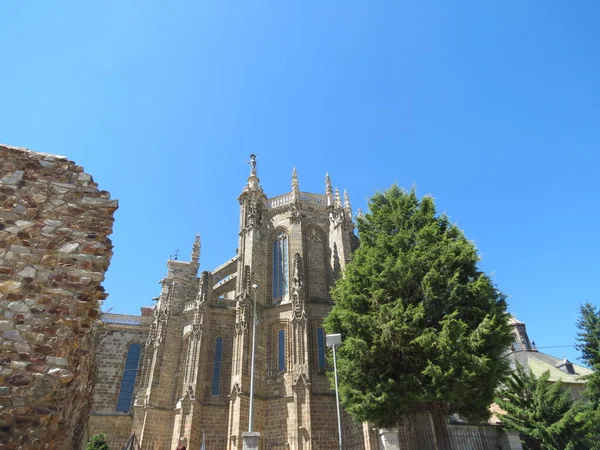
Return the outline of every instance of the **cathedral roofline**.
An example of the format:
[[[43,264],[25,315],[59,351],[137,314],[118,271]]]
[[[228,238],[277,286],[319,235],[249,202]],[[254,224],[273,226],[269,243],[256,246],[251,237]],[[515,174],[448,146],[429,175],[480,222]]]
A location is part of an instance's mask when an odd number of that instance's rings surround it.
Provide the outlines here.
[[[318,194],[300,191],[297,194],[299,202],[307,206],[316,207],[326,210],[327,206],[326,196],[322,194]],[[295,200],[293,191],[273,197],[267,198],[267,209],[273,209],[286,206],[293,204]]]

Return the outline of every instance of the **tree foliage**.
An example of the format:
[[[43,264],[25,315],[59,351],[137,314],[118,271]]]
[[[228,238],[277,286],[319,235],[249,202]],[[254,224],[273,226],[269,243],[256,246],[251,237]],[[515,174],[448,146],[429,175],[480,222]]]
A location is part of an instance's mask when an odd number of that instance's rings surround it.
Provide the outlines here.
[[[458,413],[472,421],[487,417],[497,384],[508,373],[508,364],[502,355],[513,339],[509,326],[504,296],[477,266],[479,258],[475,247],[445,215],[437,215],[433,199],[428,196],[419,201],[415,191],[406,191],[394,186],[385,192],[376,194],[369,202],[370,213],[358,220],[360,245],[332,292],[334,306],[325,321],[326,332],[342,334],[344,341],[338,352],[338,370],[341,399],[347,411],[358,420],[367,420],[380,426],[395,425],[404,414],[424,408]]]
[[[516,369],[509,377],[499,391],[496,403],[507,413],[500,417],[507,429],[519,431],[524,450],[588,450],[594,448],[594,442],[588,438],[595,418],[593,412],[581,402],[574,402],[569,392],[565,390],[560,380],[553,383],[549,382],[550,374],[548,370],[538,378],[518,365]]]
[[[581,351],[583,361],[595,371],[586,378],[586,389],[584,394],[591,404],[591,407],[600,411],[600,310],[590,303],[587,302],[580,307],[580,317],[577,324],[579,330],[576,348]]]
[[[106,442],[106,437],[104,433],[94,435],[88,442],[86,446],[86,450],[109,450],[109,446]]]
[[[600,310],[587,301],[585,304],[580,306],[580,317],[577,323],[578,331],[578,343],[576,347],[582,354],[582,360],[587,364],[592,367],[600,364]]]

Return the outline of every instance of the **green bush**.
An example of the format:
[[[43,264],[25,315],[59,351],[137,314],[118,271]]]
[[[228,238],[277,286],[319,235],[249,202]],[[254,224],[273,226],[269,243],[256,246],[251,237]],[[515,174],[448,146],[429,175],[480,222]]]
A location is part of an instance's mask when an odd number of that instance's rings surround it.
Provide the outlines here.
[[[86,450],[109,450],[109,446],[106,442],[106,437],[104,433],[99,433],[101,434],[94,435],[88,442],[86,448]]]

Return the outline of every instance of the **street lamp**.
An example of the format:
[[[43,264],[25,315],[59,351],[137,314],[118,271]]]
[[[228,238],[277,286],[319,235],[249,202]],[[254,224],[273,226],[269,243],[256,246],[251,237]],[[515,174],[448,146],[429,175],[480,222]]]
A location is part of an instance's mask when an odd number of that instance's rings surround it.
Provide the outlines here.
[[[249,423],[249,427],[248,432],[252,432],[253,418],[254,389],[255,356],[256,334],[257,315],[256,310],[256,294],[258,287],[257,283],[252,285],[253,293],[253,327],[252,342],[251,365],[251,371],[250,394],[250,400]]]
[[[341,425],[340,404],[339,400],[338,377],[337,371],[336,352],[336,347],[340,345],[342,341],[341,334],[330,334],[326,336],[326,344],[328,347],[332,347],[333,351],[334,371],[335,386],[336,398],[337,416],[338,422],[339,446],[340,450],[344,449],[343,448],[342,443],[342,430]]]
[[[253,417],[254,395],[255,360],[256,336],[257,314],[257,305],[256,301],[257,291],[259,286],[256,284],[252,284],[253,296],[253,327],[252,338],[251,369],[250,390],[249,423],[248,432],[243,434],[243,449],[252,450],[258,449],[258,441],[260,436],[260,432],[253,432]]]

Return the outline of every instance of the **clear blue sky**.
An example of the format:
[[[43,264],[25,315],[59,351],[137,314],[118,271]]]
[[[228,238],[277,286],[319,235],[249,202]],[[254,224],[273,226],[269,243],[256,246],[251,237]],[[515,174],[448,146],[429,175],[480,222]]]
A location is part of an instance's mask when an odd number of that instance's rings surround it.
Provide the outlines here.
[[[420,194],[429,193],[479,247],[483,267],[509,297],[510,309],[528,325],[530,335],[540,347],[574,344],[578,304],[587,300],[599,304],[599,247],[600,41],[600,3],[595,0],[572,2],[540,0],[517,1],[257,2],[108,0],[97,2],[55,1],[1,1],[2,37],[0,41],[0,142],[66,156],[84,166],[100,185],[120,201],[113,237],[115,252],[105,283],[110,296],[104,306],[120,313],[136,313],[157,294],[166,259],[178,248],[182,259],[188,258],[196,231],[202,233],[202,267],[208,271],[235,254],[239,210],[236,199],[246,180],[248,153],[258,153],[261,182],[270,197],[289,191],[292,168],[298,169],[301,190],[323,193],[325,172],[329,172],[335,185],[349,190],[354,209],[365,206],[368,196],[395,183],[408,188],[415,184]],[[549,349],[552,354],[577,358],[575,348]]]

